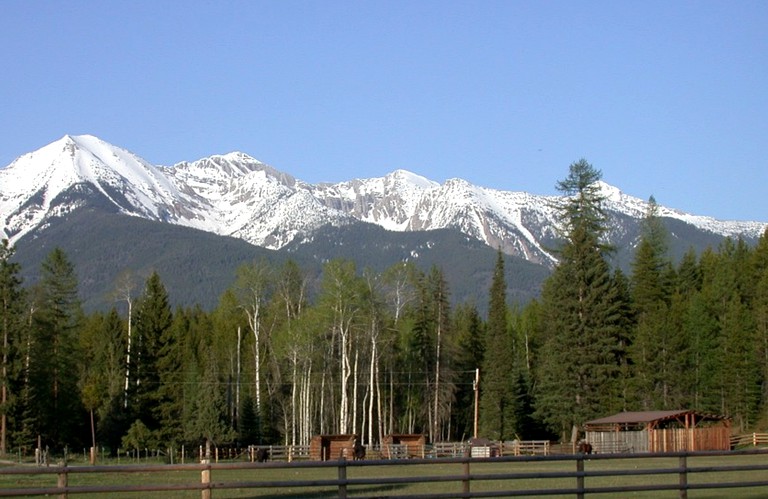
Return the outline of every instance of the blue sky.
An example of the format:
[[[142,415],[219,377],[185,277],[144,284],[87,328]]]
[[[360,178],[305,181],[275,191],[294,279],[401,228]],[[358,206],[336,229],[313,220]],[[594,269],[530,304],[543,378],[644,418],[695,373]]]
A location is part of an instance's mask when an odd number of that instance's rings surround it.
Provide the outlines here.
[[[555,194],[555,183],[567,176],[569,164],[583,157],[603,172],[603,180],[645,200],[652,194],[660,204],[715,218],[768,221],[768,1],[426,1],[116,1],[40,1],[4,0],[0,17],[0,50],[2,55],[0,165],[68,134],[91,134],[134,152],[153,163],[164,165],[239,150],[310,183],[379,176],[401,167],[439,182],[456,176],[485,187],[545,194]]]

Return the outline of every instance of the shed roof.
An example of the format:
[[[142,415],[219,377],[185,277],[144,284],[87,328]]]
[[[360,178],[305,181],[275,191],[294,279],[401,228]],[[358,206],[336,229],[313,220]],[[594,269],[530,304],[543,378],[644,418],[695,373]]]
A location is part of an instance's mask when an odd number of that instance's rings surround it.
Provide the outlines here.
[[[679,417],[694,411],[684,410],[669,410],[667,411],[637,411],[623,412],[610,416],[593,420],[585,423],[587,425],[610,424],[623,424],[646,423]]]
[[[674,420],[682,418],[689,418],[692,424],[702,421],[724,421],[728,419],[727,417],[709,414],[704,414],[691,410],[661,410],[657,411],[635,411],[623,412],[586,422],[585,427],[591,427],[615,425],[641,425],[645,424],[654,426],[665,421]]]

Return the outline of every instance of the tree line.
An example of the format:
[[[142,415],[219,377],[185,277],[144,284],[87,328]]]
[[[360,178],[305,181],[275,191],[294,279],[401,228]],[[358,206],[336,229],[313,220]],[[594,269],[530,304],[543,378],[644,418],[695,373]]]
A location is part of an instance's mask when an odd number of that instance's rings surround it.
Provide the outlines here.
[[[583,159],[570,165],[568,176],[560,182],[558,264],[543,286],[540,298],[523,305],[510,305],[505,294],[507,277],[501,252],[489,266],[493,273],[486,318],[481,316],[475,303],[452,304],[448,285],[439,267],[424,271],[405,261],[377,274],[345,260],[328,261],[316,281],[291,260],[278,268],[261,259],[242,266],[213,311],[191,306],[172,309],[161,277],[154,272],[142,284],[128,271],[115,278],[113,309],[85,314],[79,304],[77,275],[65,252],[55,248],[41,265],[39,282],[25,287],[7,239],[0,245],[0,325],[2,337],[2,370],[0,374],[0,455],[16,449],[28,452],[40,445],[54,449],[100,446],[111,450],[187,444],[307,444],[315,434],[357,434],[365,444],[379,443],[390,433],[422,433],[431,441],[464,440],[476,434],[492,439],[575,438],[582,423],[623,410],[690,409],[732,417],[736,429],[766,427],[768,363],[768,232],[753,246],[732,238],[697,255],[692,249],[677,263],[667,256],[667,234],[652,197],[628,275],[608,264],[612,248],[604,242],[607,223],[598,186],[602,173]]]

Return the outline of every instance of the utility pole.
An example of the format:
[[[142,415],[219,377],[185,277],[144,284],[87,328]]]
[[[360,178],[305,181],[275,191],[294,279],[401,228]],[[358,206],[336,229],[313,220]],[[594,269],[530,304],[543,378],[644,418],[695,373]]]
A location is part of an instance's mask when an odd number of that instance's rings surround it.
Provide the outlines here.
[[[475,378],[473,383],[474,395],[474,422],[473,437],[478,439],[478,429],[479,407],[479,391],[480,373],[480,369],[476,367]]]

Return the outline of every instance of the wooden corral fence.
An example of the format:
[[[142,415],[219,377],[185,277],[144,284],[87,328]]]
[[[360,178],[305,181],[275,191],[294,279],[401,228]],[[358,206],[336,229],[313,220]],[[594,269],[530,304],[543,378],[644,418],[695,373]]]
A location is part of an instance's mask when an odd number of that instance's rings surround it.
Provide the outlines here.
[[[671,429],[657,429],[650,432],[650,452],[688,451],[701,450],[726,450],[730,449],[730,435],[726,428],[715,427],[704,427],[706,428],[686,429],[681,428]]]
[[[455,458],[472,456],[469,442],[436,442],[432,444],[411,444],[410,447],[402,444],[374,445],[366,446],[368,459],[444,458]],[[270,460],[291,462],[298,460],[320,459],[311,455],[309,445],[270,445],[242,448],[213,448],[212,462],[232,461],[255,462],[255,450],[262,448],[268,451]],[[649,452],[647,435],[642,432],[618,434],[605,432],[598,435],[590,435],[594,453],[605,454],[643,452]],[[569,454],[576,454],[576,445],[571,443],[559,444],[544,440],[532,440],[528,441],[514,441],[492,442],[500,451],[498,455],[503,456]],[[141,458],[129,458],[128,462],[141,462],[147,460],[163,457],[172,464],[182,464],[192,461],[197,462],[203,458],[202,451],[186,456],[178,451],[171,457],[175,453],[168,451],[141,451]],[[751,433],[731,436],[729,440],[730,449],[751,446],[768,446],[768,433]],[[658,442],[656,452],[663,452],[663,444]]]
[[[310,445],[253,445],[246,447],[212,447],[211,452],[211,461],[216,463],[224,461],[246,461],[255,462],[258,449],[266,449],[269,459],[286,461],[305,460],[310,458]],[[203,448],[195,449],[191,452],[182,448],[175,449],[169,448],[164,450],[156,449],[118,449],[117,454],[118,464],[123,464],[164,461],[171,464],[183,464],[202,461],[205,457]],[[22,459],[21,453],[19,454],[19,463]],[[102,450],[101,455],[106,455]]]
[[[502,442],[500,445],[501,455],[511,455],[515,456],[526,455],[550,455],[551,451],[551,445],[549,441],[545,440],[541,440],[521,441],[516,440],[508,442]]]
[[[469,456],[470,450],[468,442],[434,442],[428,452],[424,452],[430,457],[439,458],[456,458]]]
[[[685,499],[689,490],[725,490],[747,487],[768,493],[768,449],[733,451],[675,453],[533,456],[482,458],[408,459],[395,462],[387,460],[353,461],[348,460],[250,463],[207,463],[201,464],[58,467],[28,467],[0,468],[0,479],[13,486],[0,488],[0,497],[53,495],[66,499],[69,494],[188,491],[199,491],[202,499],[211,499],[216,492],[237,489],[270,494],[299,489],[309,494],[331,495],[344,499],[351,495],[382,494],[402,495],[413,498],[455,497],[459,498],[569,495],[581,498],[594,494],[610,493],[619,495],[645,491],[676,491],[679,497]],[[144,474],[141,484],[71,485],[76,476],[95,473]],[[336,478],[300,479],[298,471],[305,468],[328,469]],[[169,483],[168,478],[175,471],[192,472],[201,478],[197,481]],[[21,487],[30,475],[44,475],[53,478],[49,486]],[[561,463],[557,466],[534,472],[530,466],[515,466],[515,463]],[[409,485],[430,483],[428,493],[409,493]],[[416,473],[403,474],[404,466],[421,466]],[[719,478],[729,473],[740,473],[737,479]],[[633,464],[631,460],[643,460],[644,466]],[[359,468],[349,475],[350,468]]]
[[[270,460],[286,461],[305,460],[311,459],[316,460],[336,459],[342,456],[351,460],[348,450],[355,441],[345,437],[335,444],[334,450],[330,450],[331,442],[326,440],[325,444],[328,448],[326,459],[322,459],[320,439],[315,442],[315,446],[305,445],[280,445],[254,446],[244,449],[214,448],[212,454],[212,462],[231,461],[256,461],[255,454],[256,449],[267,449]],[[450,458],[472,457],[471,446],[468,442],[436,442],[432,444],[425,444],[423,438],[414,438],[402,443],[385,443],[366,446],[368,459]],[[557,444],[544,440],[531,440],[527,441],[518,441],[490,442],[497,451],[493,456],[549,455],[554,454],[575,454],[575,446],[571,444]],[[200,454],[193,456],[201,460],[205,457]],[[184,464],[184,461],[177,458],[175,462]],[[492,457],[488,454],[474,457]]]
[[[768,446],[768,433],[750,433],[752,434],[735,435],[731,437],[730,442],[731,448],[733,449],[741,447],[750,446],[756,447],[759,446]]]
[[[617,432],[605,431],[586,431],[586,440],[592,445],[594,453],[673,452],[707,450],[727,450],[731,448],[729,431],[725,428],[713,427],[695,429],[677,428]]]

